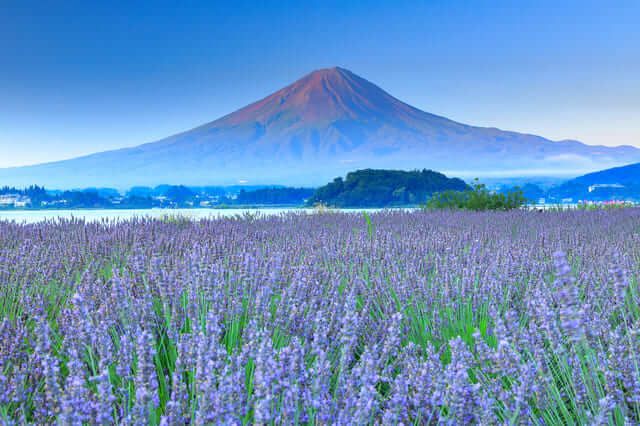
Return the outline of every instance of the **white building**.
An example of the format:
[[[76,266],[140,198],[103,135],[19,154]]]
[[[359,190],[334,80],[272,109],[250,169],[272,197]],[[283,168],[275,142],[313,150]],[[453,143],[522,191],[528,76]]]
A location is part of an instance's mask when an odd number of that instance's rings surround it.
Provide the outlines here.
[[[17,208],[25,207],[31,203],[30,197],[23,196],[19,194],[5,194],[0,196],[0,207],[19,207]]]
[[[0,206],[3,207],[13,206],[15,201],[14,195],[0,195]]]

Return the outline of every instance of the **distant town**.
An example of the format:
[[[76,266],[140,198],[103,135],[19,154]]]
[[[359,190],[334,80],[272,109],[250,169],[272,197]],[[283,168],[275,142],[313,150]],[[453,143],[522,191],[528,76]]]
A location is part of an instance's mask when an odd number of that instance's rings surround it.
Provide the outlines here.
[[[161,185],[153,188],[147,187],[134,187],[123,193],[113,188],[91,188],[71,190],[49,190],[41,186],[34,186],[22,189],[7,187],[0,188],[0,209],[57,209],[102,208],[136,209],[155,208],[221,208],[241,205],[245,206],[252,205],[258,206],[265,205],[302,205],[314,193],[314,189],[304,188],[264,187],[255,186],[239,187],[188,187],[180,185]]]
[[[319,204],[335,207],[387,207],[418,206],[424,204],[433,194],[447,190],[462,191],[469,188],[468,184],[458,178],[449,178],[440,173],[429,170],[402,171],[365,169],[348,173],[345,178],[339,177],[319,188],[296,188],[281,186],[238,185],[234,186],[205,186],[159,185],[154,187],[138,186],[122,191],[112,188],[91,188],[68,190],[51,190],[41,186],[33,185],[26,188],[0,187],[0,210],[17,209],[105,209],[192,208],[275,207],[283,206],[294,207],[312,206]],[[566,181],[508,181],[487,183],[487,188],[496,193],[506,193],[517,188],[530,205],[622,202],[635,203],[640,202],[640,186],[635,179],[623,183],[608,171],[604,178],[602,172]]]

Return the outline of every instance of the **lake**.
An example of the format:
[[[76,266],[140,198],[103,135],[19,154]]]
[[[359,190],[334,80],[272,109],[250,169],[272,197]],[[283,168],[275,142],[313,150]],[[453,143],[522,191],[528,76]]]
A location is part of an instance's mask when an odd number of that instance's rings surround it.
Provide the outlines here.
[[[0,211],[0,221],[13,221],[21,223],[33,223],[62,218],[68,219],[72,218],[83,219],[87,221],[116,220],[124,220],[136,217],[146,217],[157,218],[167,215],[180,215],[195,219],[200,219],[222,217],[231,217],[248,213],[252,214],[275,215],[292,212],[307,213],[312,213],[315,209],[307,208],[247,208],[225,209],[210,209],[201,208],[197,209],[126,209],[64,210],[24,210]],[[374,212],[382,209],[340,209],[341,212],[359,212],[363,211]]]

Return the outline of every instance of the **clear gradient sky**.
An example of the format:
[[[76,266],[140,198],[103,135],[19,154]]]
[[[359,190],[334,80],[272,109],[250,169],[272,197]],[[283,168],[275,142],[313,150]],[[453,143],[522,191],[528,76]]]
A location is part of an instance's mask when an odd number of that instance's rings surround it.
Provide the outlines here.
[[[374,82],[398,98],[421,109],[465,123],[538,134],[553,139],[575,139],[592,144],[640,146],[640,0],[613,1],[385,1],[319,1],[147,2],[23,1],[3,0],[0,4],[0,168],[64,159],[84,154],[149,142],[212,120],[256,100],[318,68],[340,65]]]

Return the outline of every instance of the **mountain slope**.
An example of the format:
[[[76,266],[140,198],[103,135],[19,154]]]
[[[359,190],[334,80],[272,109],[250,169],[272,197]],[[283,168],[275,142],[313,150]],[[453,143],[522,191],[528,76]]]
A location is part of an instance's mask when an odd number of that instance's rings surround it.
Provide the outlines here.
[[[569,182],[588,185],[607,184],[640,185],[640,163],[637,163],[628,165],[599,171],[587,174],[576,178]]]
[[[565,198],[571,198],[574,200],[582,200],[601,201],[617,199],[636,200],[640,200],[640,163],[630,164],[630,165],[603,170],[587,174],[570,180],[556,187],[550,189],[547,195],[556,201]]]
[[[555,142],[536,136],[466,125],[416,109],[398,100],[370,82],[342,68],[331,68],[316,71],[259,101],[210,123],[156,142],[69,160],[33,166],[0,170],[0,184],[23,185],[37,183],[51,187],[155,185],[159,183],[202,184],[232,184],[242,180],[255,184],[317,185],[356,168],[430,169],[481,176],[492,174],[521,175],[579,174],[589,171],[640,160],[640,150],[632,147],[595,147],[572,141]]]

